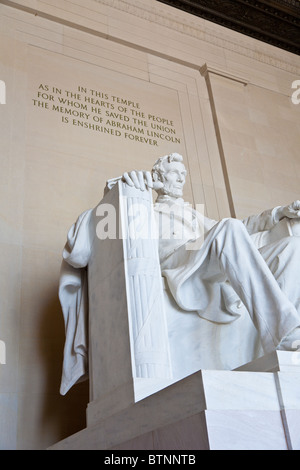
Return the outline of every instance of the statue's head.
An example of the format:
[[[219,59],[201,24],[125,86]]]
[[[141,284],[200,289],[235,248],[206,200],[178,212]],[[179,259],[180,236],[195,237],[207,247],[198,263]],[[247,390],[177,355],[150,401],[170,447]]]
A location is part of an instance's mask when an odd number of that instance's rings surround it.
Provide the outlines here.
[[[173,153],[159,158],[155,163],[152,169],[152,178],[154,183],[154,187],[158,188],[156,190],[159,195],[162,194],[168,195],[174,197],[183,197],[183,189],[185,182],[187,172],[183,163],[183,157],[177,153]]]

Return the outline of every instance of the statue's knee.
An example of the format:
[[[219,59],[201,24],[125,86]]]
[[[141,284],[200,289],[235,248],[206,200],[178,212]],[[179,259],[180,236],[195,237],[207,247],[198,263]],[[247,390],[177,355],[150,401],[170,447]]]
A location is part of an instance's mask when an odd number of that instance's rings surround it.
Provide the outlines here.
[[[228,231],[229,230],[235,232],[245,231],[246,229],[242,221],[239,220],[234,218],[226,218],[228,219],[223,219],[224,221],[224,225]]]

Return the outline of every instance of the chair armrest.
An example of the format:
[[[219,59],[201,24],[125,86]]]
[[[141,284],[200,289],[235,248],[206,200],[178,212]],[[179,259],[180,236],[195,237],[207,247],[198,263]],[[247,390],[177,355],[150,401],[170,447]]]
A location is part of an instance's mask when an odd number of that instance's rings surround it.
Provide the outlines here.
[[[292,219],[284,218],[269,230],[264,231],[256,233],[251,235],[252,240],[257,248],[261,248],[266,245],[278,241],[284,237],[293,236],[300,236],[300,219]]]

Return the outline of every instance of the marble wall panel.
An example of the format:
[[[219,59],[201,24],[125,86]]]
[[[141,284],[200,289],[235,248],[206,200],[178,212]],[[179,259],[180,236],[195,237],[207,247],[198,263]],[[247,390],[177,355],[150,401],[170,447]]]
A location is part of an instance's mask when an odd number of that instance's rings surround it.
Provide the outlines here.
[[[291,97],[271,89],[263,88],[250,83],[243,85],[226,77],[210,74],[210,81],[212,88],[213,101],[216,112],[216,124],[220,132],[220,140],[224,153],[224,161],[228,174],[229,184],[233,199],[236,217],[240,218],[280,205],[288,204],[299,197],[298,153],[300,143],[297,120],[298,110],[297,105],[292,104]]]

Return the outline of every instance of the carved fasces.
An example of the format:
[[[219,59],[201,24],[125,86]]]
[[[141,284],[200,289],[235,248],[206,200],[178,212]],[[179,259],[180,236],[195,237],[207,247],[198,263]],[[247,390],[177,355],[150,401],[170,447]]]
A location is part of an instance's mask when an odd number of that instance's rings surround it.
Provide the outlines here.
[[[125,271],[128,307],[130,334],[132,353],[133,369],[138,378],[172,378],[171,366],[166,319],[163,301],[163,287],[158,252],[158,242],[152,204],[152,193],[151,189],[144,191],[131,187],[119,181],[121,222],[125,265]]]

